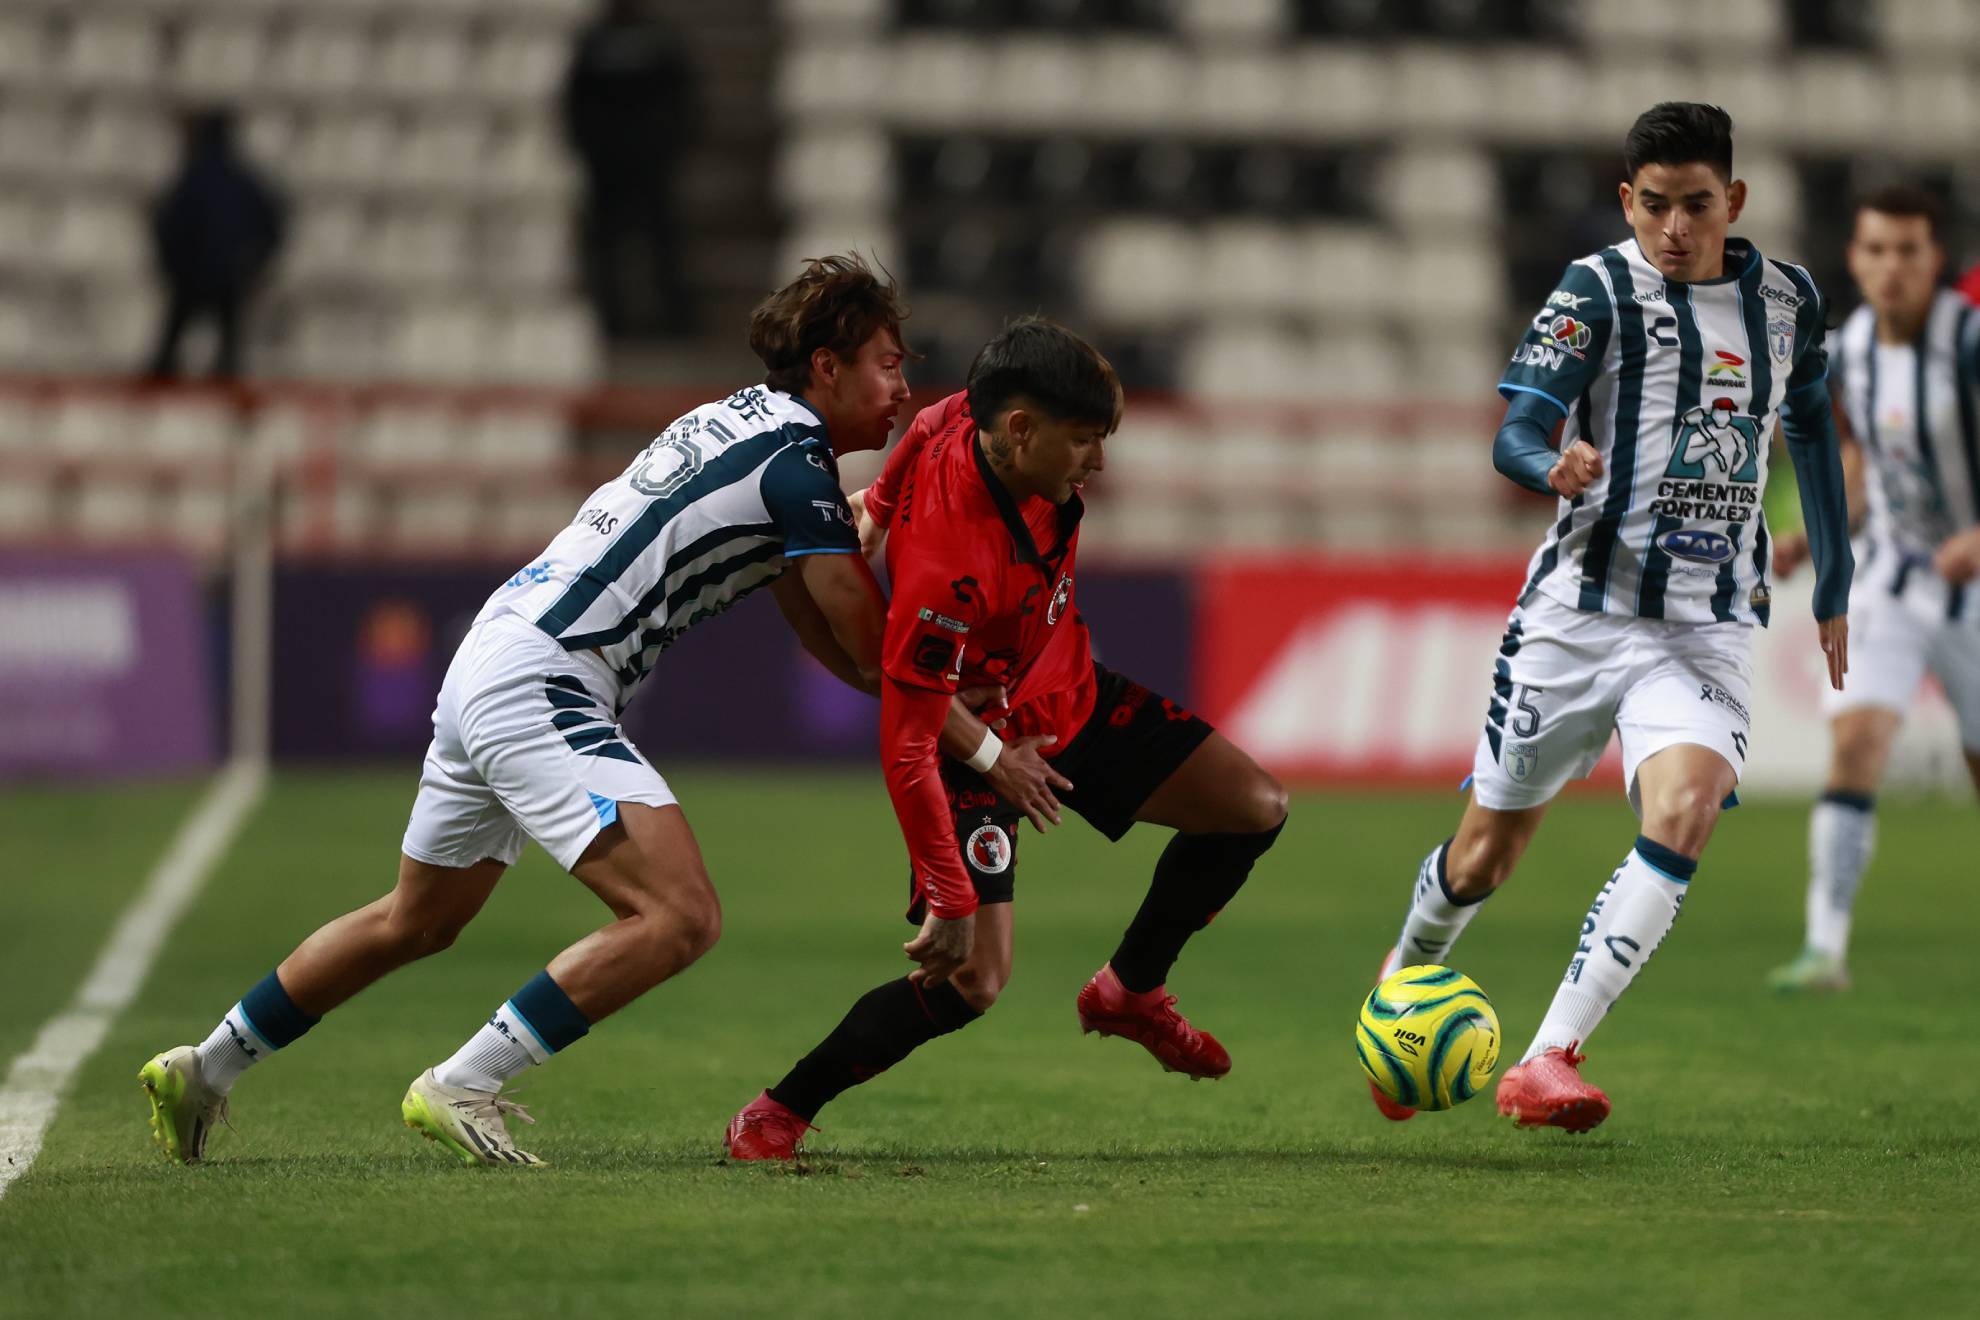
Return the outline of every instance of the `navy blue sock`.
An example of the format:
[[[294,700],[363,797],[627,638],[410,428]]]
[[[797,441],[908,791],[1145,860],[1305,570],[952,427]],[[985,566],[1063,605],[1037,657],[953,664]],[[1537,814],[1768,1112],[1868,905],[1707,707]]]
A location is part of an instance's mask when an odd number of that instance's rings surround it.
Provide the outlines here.
[[[545,970],[539,973],[509,999],[509,1004],[551,1053],[560,1051],[588,1033],[590,1022]]]
[[[240,1010],[255,1034],[273,1048],[278,1049],[285,1047],[318,1023],[321,1019],[306,1013],[296,1005],[282,985],[276,972],[272,970],[239,1001]]]

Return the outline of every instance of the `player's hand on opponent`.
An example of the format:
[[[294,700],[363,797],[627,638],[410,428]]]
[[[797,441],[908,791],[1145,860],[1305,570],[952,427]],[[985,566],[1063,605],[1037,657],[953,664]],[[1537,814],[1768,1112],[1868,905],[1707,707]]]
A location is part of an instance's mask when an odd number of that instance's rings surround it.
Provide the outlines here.
[[[1961,585],[1980,575],[1980,527],[1950,537],[1940,545],[1934,556],[1934,568],[1950,584]]]
[[[1060,823],[1059,806],[1054,790],[1069,791],[1074,786],[1045,760],[1039,750],[1058,741],[1054,735],[1034,735],[1006,742],[996,761],[983,777],[998,794],[1024,812],[1036,831],[1041,833]]]
[[[878,554],[885,540],[887,529],[879,525],[869,514],[866,508],[866,492],[864,488],[850,494],[847,498],[854,517],[861,552],[864,557],[871,559]]]
[[[1847,648],[1848,638],[1847,615],[1840,615],[1833,618],[1818,621],[1818,631],[1821,647],[1826,657],[1829,677],[1832,687],[1839,692],[1844,689],[1844,677],[1848,670]]]
[[[1576,440],[1566,448],[1548,473],[1548,484],[1558,494],[1566,498],[1573,498],[1583,493],[1604,471],[1603,461],[1594,447],[1585,441]]]
[[[939,985],[966,963],[973,948],[975,913],[959,918],[941,918],[930,910],[918,935],[902,946],[908,957],[920,965],[908,975],[910,980],[926,986]]]
[[[1784,579],[1792,575],[1809,557],[1810,553],[1808,537],[1805,532],[1784,532],[1775,539],[1773,553],[1773,573],[1778,578]]]

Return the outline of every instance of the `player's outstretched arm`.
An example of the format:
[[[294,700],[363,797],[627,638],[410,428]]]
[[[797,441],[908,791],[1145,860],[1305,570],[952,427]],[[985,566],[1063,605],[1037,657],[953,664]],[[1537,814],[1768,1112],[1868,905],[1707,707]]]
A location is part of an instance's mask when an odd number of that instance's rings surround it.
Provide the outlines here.
[[[1550,443],[1553,429],[1564,415],[1554,400],[1543,394],[1520,390],[1511,395],[1506,415],[1494,439],[1493,458],[1495,469],[1512,481],[1534,492],[1572,498],[1581,494],[1603,471],[1601,456],[1587,441],[1576,440],[1557,454]]]

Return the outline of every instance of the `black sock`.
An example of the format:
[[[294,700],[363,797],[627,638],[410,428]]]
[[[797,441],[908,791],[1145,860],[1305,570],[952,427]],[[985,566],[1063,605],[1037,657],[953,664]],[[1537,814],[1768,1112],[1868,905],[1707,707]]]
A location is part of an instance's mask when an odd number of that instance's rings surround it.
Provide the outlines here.
[[[1260,833],[1176,834],[1157,862],[1150,889],[1109,962],[1122,984],[1128,991],[1141,994],[1163,984],[1188,938],[1201,929],[1238,893],[1257,859],[1272,846],[1285,825]]]
[[[878,986],[859,999],[837,1027],[768,1092],[771,1098],[809,1120],[830,1100],[901,1061],[920,1045],[966,1026],[982,1015],[965,1001],[951,982],[925,989],[905,978]]]

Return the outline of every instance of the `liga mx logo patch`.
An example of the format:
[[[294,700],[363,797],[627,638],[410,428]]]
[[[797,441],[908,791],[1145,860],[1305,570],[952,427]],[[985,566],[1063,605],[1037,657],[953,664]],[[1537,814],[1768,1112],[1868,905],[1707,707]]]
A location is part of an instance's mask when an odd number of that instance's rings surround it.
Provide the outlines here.
[[[1009,868],[1013,859],[1013,849],[1009,836],[1001,826],[987,823],[975,830],[966,841],[965,853],[972,866],[979,871],[988,874],[1000,874]]]
[[[1536,772],[1539,748],[1536,743],[1518,742],[1507,742],[1504,747],[1503,764],[1508,774],[1516,781],[1523,782]]]

